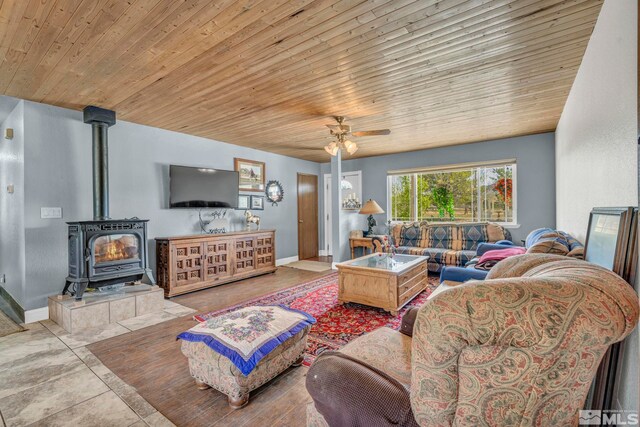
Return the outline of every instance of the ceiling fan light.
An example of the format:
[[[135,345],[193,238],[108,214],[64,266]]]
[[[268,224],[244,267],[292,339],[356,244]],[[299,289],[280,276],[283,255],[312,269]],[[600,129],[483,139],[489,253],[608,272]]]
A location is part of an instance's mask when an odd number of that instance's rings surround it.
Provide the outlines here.
[[[344,142],[344,145],[347,151],[350,155],[354,154],[358,149],[358,147],[356,143],[349,140],[348,140]]]
[[[330,144],[324,147],[325,151],[331,155],[332,156],[336,156],[339,149],[339,148],[335,142],[331,142]]]

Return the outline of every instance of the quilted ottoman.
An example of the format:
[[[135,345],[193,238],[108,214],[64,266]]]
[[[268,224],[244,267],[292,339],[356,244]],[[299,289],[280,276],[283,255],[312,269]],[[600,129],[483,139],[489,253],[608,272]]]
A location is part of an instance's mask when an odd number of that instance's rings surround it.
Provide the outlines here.
[[[298,366],[302,364],[308,333],[315,319],[308,314],[281,306],[254,306],[243,308],[206,320],[178,336],[182,341],[181,351],[188,359],[190,374],[195,380],[197,387],[204,390],[211,387],[227,395],[230,407],[237,410],[249,403],[249,393],[274,378],[291,366]]]

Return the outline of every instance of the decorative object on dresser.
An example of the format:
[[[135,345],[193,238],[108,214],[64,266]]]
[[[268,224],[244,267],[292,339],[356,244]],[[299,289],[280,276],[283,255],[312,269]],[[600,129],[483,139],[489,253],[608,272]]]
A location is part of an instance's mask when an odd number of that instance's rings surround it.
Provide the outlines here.
[[[369,199],[359,211],[360,214],[368,215],[367,219],[368,221],[368,228],[367,235],[372,234],[374,228],[377,224],[375,218],[372,216],[375,214],[381,214],[385,212],[373,199]]]
[[[265,190],[265,163],[263,162],[256,161],[238,158],[234,158],[234,170],[240,173],[239,186],[239,191],[259,191],[261,192]]]
[[[210,235],[199,235],[175,237],[156,238],[156,249],[158,285],[164,289],[165,296],[169,297],[255,276],[275,272],[275,230],[265,230],[257,232],[238,232]]]
[[[221,227],[215,228],[211,227],[212,222],[216,220],[223,219],[226,217],[226,210],[223,209],[210,212],[209,215],[212,219],[207,219],[203,218],[202,210],[201,208],[198,212],[200,228],[203,233],[213,234],[227,231],[224,227],[220,228]]]
[[[340,303],[354,302],[384,309],[394,315],[406,304],[419,294],[426,289],[428,283],[427,266],[428,256],[398,255],[375,253],[364,257],[338,264],[339,284],[338,299]]]
[[[116,112],[88,105],[83,111],[84,122],[92,126],[93,185],[93,221],[68,222],[68,273],[62,293],[70,292],[77,300],[81,300],[87,287],[97,288],[141,280],[147,284],[155,284],[152,273],[147,264],[147,220],[141,220],[137,218],[114,220],[109,217],[108,141],[108,128],[116,123]]]
[[[252,212],[247,210],[245,213],[246,227],[248,232],[250,229],[251,222],[252,223],[256,224],[258,231],[260,228],[260,217],[252,214]]]
[[[279,181],[275,180],[271,180],[267,183],[265,193],[268,201],[272,202],[272,206],[277,206],[279,202],[283,200],[284,195],[284,191],[282,185]]]

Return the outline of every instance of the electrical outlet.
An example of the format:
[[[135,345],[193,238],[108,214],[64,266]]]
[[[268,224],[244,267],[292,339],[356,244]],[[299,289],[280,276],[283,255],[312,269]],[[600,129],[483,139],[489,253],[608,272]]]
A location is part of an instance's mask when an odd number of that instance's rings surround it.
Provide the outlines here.
[[[57,219],[62,218],[62,208],[60,207],[41,207],[41,219]]]
[[[5,274],[1,274],[0,277],[0,283],[4,283],[2,284],[6,283],[6,278]]]

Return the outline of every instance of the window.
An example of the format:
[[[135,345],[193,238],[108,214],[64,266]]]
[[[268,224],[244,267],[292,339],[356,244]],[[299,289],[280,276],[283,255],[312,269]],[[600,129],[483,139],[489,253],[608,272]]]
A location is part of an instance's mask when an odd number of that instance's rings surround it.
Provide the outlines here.
[[[438,221],[455,221],[464,222],[489,221],[501,223],[516,223],[516,164],[514,160],[483,164],[461,165],[406,171],[388,172],[388,210],[392,221],[413,221],[417,220]]]

